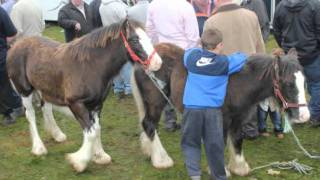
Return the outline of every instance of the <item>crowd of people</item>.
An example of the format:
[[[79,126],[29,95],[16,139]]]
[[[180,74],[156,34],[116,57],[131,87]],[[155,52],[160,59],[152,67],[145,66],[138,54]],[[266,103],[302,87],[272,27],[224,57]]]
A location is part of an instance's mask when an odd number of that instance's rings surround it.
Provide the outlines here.
[[[183,61],[188,73],[183,99],[183,103],[185,107],[182,124],[177,123],[177,116],[173,107],[167,105],[164,112],[165,128],[169,131],[174,131],[181,128],[182,134],[181,146],[185,159],[186,168],[191,179],[201,179],[200,161],[201,153],[201,144],[204,143],[209,166],[213,177],[217,179],[227,179],[224,167],[224,147],[221,108],[225,97],[228,76],[241,70],[247,56],[258,53],[266,53],[265,46],[269,39],[270,27],[270,20],[263,0],[245,0],[239,5],[230,0],[133,0],[131,4],[121,0],[93,0],[89,5],[82,0],[71,0],[59,10],[58,19],[58,24],[64,29],[65,41],[69,42],[86,34],[97,28],[120,22],[125,19],[134,20],[143,25],[153,44],[164,42],[172,43],[186,50]],[[287,53],[291,47],[296,49],[307,80],[307,88],[310,95],[309,107],[311,115],[311,126],[320,127],[320,0],[281,0],[277,6],[272,24],[275,39],[279,46]],[[35,0],[1,0],[0,15],[0,112],[4,117],[3,124],[8,125],[14,123],[17,117],[23,115],[23,108],[19,95],[14,92],[6,73],[6,56],[11,43],[24,37],[35,36],[41,36],[45,26],[42,10]],[[279,138],[284,138],[281,114],[273,98],[267,98],[257,106],[256,113],[253,113],[252,120],[242,125],[243,138],[254,139],[260,135],[269,136],[266,120],[269,114],[273,123],[275,135]],[[120,99],[131,95],[130,77],[132,70],[132,64],[126,63],[113,81],[113,89],[116,96]]]

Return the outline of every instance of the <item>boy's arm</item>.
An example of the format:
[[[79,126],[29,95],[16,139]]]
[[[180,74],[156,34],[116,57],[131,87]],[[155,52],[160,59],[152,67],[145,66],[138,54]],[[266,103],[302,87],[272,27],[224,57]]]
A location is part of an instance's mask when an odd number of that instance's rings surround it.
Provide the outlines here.
[[[228,57],[229,65],[229,73],[228,73],[229,75],[240,71],[244,65],[246,61],[247,57],[248,56],[242,53],[238,52],[239,53],[230,54],[232,55],[226,56]]]

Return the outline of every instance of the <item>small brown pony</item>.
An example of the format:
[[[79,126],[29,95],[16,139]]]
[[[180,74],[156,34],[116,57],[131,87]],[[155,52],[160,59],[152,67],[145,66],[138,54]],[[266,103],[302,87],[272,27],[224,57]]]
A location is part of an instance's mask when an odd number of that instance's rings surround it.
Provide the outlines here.
[[[26,38],[16,43],[10,50],[8,54],[7,64],[8,74],[17,92],[21,94],[23,103],[26,109],[26,116],[29,122],[32,139],[32,153],[36,155],[42,155],[48,153],[38,133],[35,112],[32,105],[32,95],[35,90],[41,95],[44,102],[42,109],[44,117],[46,130],[50,133],[55,140],[59,142],[65,141],[66,137],[59,128],[55,122],[52,112],[52,103],[57,105],[69,107],[80,124],[83,130],[83,143],[80,149],[76,153],[68,154],[67,159],[72,165],[76,171],[81,172],[86,168],[88,162],[92,160],[96,163],[101,164],[106,164],[111,161],[111,157],[104,151],[101,143],[99,119],[102,106],[107,94],[110,81],[127,61],[136,62],[143,65],[147,70],[156,71],[161,67],[162,61],[160,57],[155,51],[150,40],[142,28],[133,22],[125,21],[118,24],[114,24],[108,27],[99,29],[83,37],[66,44],[62,44],[45,38],[38,37]]]

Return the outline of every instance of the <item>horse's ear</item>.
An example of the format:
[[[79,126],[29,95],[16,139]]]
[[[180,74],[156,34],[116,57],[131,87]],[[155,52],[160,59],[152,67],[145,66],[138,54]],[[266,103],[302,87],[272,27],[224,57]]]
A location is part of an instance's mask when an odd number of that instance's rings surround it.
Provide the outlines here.
[[[124,22],[123,23],[123,30],[125,31],[126,39],[128,39],[130,35],[130,24],[128,18],[129,17],[125,18]]]
[[[298,57],[298,54],[295,48],[290,48],[287,54],[290,55],[297,57]]]

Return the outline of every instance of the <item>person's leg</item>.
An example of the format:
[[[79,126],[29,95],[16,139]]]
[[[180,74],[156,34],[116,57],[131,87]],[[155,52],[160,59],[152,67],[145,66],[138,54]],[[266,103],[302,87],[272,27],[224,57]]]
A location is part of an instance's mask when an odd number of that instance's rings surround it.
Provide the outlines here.
[[[114,90],[114,93],[117,97],[119,99],[123,98],[124,91],[124,87],[121,75],[121,70],[118,75],[113,78],[113,82],[114,88],[113,86]]]
[[[23,110],[20,96],[14,91],[11,85],[7,75],[6,71],[0,71],[0,93],[1,113],[4,114],[5,118],[4,120],[4,124],[7,125],[14,123],[16,118],[21,115],[23,114]]]
[[[178,129],[180,129],[180,125],[178,124],[177,123],[177,116],[175,111],[173,107],[172,107],[168,104],[167,104],[164,109],[164,113],[165,117],[164,116],[165,129],[169,131],[174,131]]]
[[[318,56],[318,58],[311,64],[304,66],[304,71],[307,81],[307,85],[308,91],[310,95],[309,108],[311,116],[310,119],[311,119],[311,123],[315,126],[320,126],[320,79],[320,70],[319,72],[320,66],[320,56]]]
[[[274,126],[274,131],[278,137],[278,134],[283,134],[283,129],[282,122],[281,113],[277,110],[276,110],[273,112],[270,111],[270,117]]]
[[[201,139],[203,123],[203,118],[202,111],[200,110],[189,109],[185,109],[183,115],[182,135],[181,144],[181,148],[183,152],[185,159],[185,163],[188,173],[189,177],[196,177],[201,176],[200,162],[201,158]]]
[[[210,169],[211,174],[215,180],[227,180],[226,175],[224,161],[224,148],[223,127],[223,122],[222,113],[220,109],[206,109],[205,117],[203,126],[204,128],[203,135],[203,139],[205,147],[207,159]]]
[[[127,63],[122,67],[121,72],[120,71],[122,78],[123,76],[124,88],[124,94],[126,95],[130,95],[132,94],[131,85],[131,78],[132,68],[133,68],[131,64],[131,63],[127,62],[129,63]]]
[[[268,112],[263,110],[258,104],[257,112],[258,118],[258,130],[261,135],[266,135],[267,131],[267,127],[266,122],[268,114]]]

